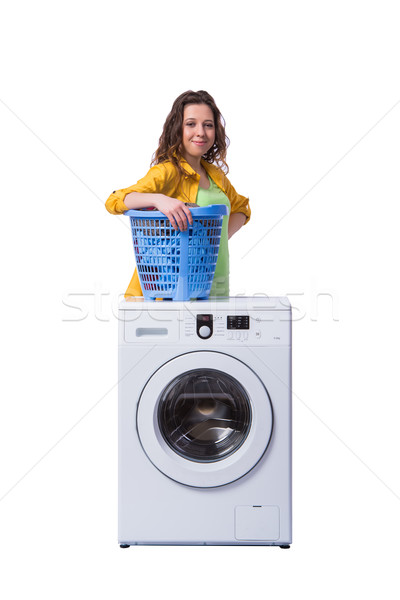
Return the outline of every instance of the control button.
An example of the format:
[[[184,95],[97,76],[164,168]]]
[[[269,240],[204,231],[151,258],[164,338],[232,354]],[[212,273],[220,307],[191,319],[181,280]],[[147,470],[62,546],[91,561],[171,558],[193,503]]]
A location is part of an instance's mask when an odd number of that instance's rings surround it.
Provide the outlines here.
[[[209,326],[203,325],[199,328],[198,333],[201,338],[206,338],[210,336],[211,334],[211,329]]]
[[[247,340],[249,336],[248,332],[246,332],[248,331],[244,332],[244,340]]]
[[[228,332],[227,334],[227,338],[228,340],[232,340],[233,338],[233,332]]]
[[[261,332],[260,330],[256,330],[255,333],[256,338],[259,339],[261,338]]]
[[[236,332],[236,339],[240,340],[241,338],[241,332]]]

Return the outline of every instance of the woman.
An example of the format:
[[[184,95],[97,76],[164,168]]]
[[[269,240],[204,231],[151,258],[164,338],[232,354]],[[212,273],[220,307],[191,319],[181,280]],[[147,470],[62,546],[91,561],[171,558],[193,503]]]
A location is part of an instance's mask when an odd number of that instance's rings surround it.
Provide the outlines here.
[[[250,218],[250,210],[247,198],[237,193],[225,175],[229,170],[226,161],[226,152],[229,141],[226,136],[224,120],[212,97],[205,91],[189,91],[180,95],[175,101],[165,123],[149,172],[133,186],[113,192],[106,202],[106,209],[113,214],[121,214],[130,209],[147,208],[153,207],[165,214],[175,229],[185,230],[192,221],[192,216],[185,202],[196,203],[201,206],[224,203],[228,208],[228,216],[224,218],[219,253],[212,287],[210,295],[229,296],[229,264],[228,239],[242,227]],[[138,274],[136,269],[126,292],[125,297],[142,295]]]

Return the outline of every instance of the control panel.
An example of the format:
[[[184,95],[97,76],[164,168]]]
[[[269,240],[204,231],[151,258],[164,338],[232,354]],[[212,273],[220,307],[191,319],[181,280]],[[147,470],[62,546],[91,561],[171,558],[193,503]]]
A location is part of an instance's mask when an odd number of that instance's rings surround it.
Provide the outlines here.
[[[214,346],[287,346],[291,344],[291,330],[290,311],[281,310],[269,311],[237,311],[220,310],[206,312],[183,310],[148,310],[143,312],[129,311],[124,311],[124,317],[120,322],[122,332],[121,337],[128,344],[159,345],[186,344],[191,346],[212,348]]]
[[[256,302],[248,309],[248,302],[231,302],[215,307],[213,303],[194,302],[182,307],[179,303],[134,303],[130,304],[123,302],[118,314],[119,322],[119,336],[120,344],[130,344],[152,346],[169,346],[173,345],[209,349],[213,347],[266,346],[291,346],[291,312],[290,308],[274,299],[273,303],[262,304],[259,309]]]
[[[209,313],[184,312],[182,316],[181,329],[181,341],[192,342],[196,338],[204,341],[208,340],[208,344],[223,345],[275,345],[289,345],[291,341],[290,312],[286,311],[253,312],[249,314],[233,314],[223,311],[218,311],[213,314]]]

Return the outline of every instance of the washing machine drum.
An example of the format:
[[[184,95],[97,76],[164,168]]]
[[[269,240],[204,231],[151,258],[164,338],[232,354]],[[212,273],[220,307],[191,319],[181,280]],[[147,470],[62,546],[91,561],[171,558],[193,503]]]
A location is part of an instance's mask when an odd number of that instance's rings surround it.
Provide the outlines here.
[[[143,390],[138,406],[137,427],[142,446],[149,459],[162,473],[181,483],[197,487],[214,487],[227,484],[243,476],[257,464],[268,446],[272,431],[273,418],[271,403],[266,388],[252,370],[239,360],[225,354],[214,352],[192,352],[175,358],[156,371]]]
[[[158,411],[158,424],[165,441],[180,455],[190,460],[209,462],[223,459],[237,450],[247,437],[251,421],[251,405],[245,389],[236,379],[220,371],[202,368],[189,371],[177,377],[161,392]]]

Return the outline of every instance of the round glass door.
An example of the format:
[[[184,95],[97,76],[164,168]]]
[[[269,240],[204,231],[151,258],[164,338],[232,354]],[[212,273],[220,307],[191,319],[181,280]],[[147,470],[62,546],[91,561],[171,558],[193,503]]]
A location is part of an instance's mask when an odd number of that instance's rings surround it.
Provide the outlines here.
[[[211,462],[221,460],[236,452],[246,439],[250,428],[251,418],[251,405],[246,391],[238,381],[226,373],[213,369],[196,369],[178,376],[161,392],[158,410],[158,422],[160,430],[167,444],[177,453],[187,459],[200,462]]]
[[[176,356],[156,370],[143,388],[137,407],[136,424],[140,442],[143,450],[153,465],[165,475],[178,482],[189,486],[206,488],[226,485],[245,475],[255,466],[264,454],[269,444],[273,428],[273,415],[271,402],[266,387],[254,371],[238,359],[220,352],[198,351]]]

